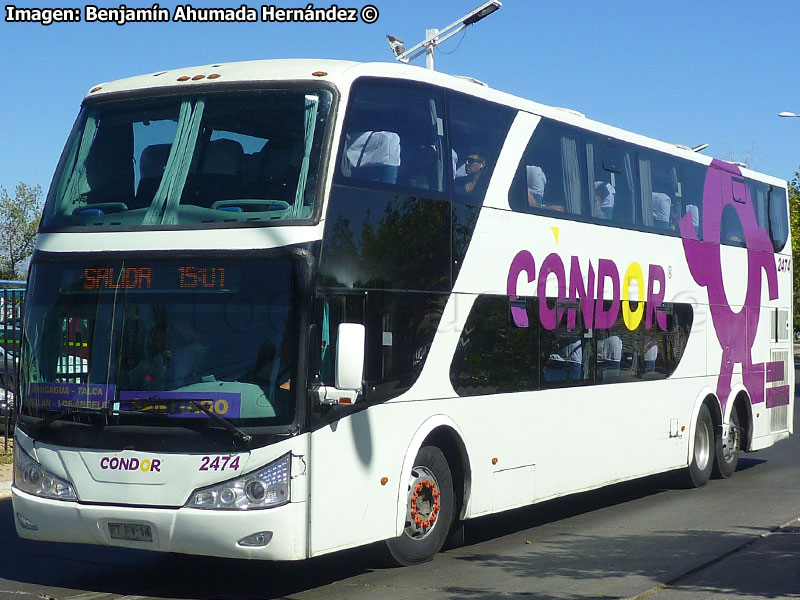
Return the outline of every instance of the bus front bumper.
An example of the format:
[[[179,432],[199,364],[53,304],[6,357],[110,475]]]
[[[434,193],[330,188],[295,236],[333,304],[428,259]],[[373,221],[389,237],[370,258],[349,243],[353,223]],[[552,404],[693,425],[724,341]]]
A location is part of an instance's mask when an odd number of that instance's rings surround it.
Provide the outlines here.
[[[18,535],[25,539],[60,542],[95,544],[158,551],[235,558],[270,560],[296,560],[307,558],[306,529],[306,503],[294,502],[271,509],[235,512],[206,510],[187,508],[163,508],[123,506],[91,505],[38,498],[12,487],[12,498],[15,524]],[[117,535],[124,531],[136,537],[146,537],[149,532],[151,540],[134,541],[114,538],[110,535],[113,529]]]

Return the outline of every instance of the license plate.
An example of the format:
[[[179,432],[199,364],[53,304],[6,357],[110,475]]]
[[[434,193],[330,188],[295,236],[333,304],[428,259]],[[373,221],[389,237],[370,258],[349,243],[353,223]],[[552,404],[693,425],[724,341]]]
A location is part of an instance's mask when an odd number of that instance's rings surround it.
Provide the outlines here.
[[[147,525],[124,523],[109,523],[108,526],[111,538],[123,540],[134,541],[152,542],[152,536],[151,527]]]

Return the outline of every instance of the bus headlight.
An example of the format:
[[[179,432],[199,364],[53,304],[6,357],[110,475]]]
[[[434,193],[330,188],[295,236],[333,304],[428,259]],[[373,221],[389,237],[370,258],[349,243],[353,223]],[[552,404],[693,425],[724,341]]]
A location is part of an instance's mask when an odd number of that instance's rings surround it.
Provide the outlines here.
[[[77,497],[72,484],[60,478],[46,470],[17,444],[14,445],[14,484],[21,491],[44,498],[66,501],[76,501]]]
[[[185,506],[193,508],[219,510],[247,510],[271,508],[287,503],[290,497],[291,455],[287,454],[260,469],[242,477],[194,491]]]

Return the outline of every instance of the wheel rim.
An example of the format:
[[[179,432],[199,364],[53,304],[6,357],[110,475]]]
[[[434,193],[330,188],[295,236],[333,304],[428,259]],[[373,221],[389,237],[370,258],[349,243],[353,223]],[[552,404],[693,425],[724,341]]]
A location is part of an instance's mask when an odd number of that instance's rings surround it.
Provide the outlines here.
[[[417,466],[412,469],[408,490],[407,512],[404,533],[409,537],[416,540],[424,539],[433,531],[439,515],[441,506],[440,501],[440,486],[432,471],[425,467]]]
[[[739,449],[740,443],[740,431],[732,419],[728,422],[728,434],[722,439],[722,450],[723,460],[727,463],[731,463],[735,459]]]
[[[709,463],[711,447],[711,435],[708,425],[705,421],[700,420],[697,425],[694,442],[694,457],[697,468],[701,471],[705,470]]]

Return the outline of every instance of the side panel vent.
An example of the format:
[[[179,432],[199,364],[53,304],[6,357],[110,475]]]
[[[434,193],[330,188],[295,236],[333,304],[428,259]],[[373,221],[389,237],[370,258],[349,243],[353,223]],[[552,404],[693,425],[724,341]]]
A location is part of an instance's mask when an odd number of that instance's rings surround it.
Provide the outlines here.
[[[770,431],[773,432],[783,431],[788,429],[788,405],[779,406],[773,407],[770,412]]]
[[[767,364],[766,375],[766,408],[770,410],[770,432],[785,431],[788,427],[789,406],[791,399],[791,392],[788,382],[790,375],[789,369],[794,367],[790,362],[790,352],[786,350],[771,350],[771,361]],[[780,322],[780,314],[778,314],[778,322]]]

